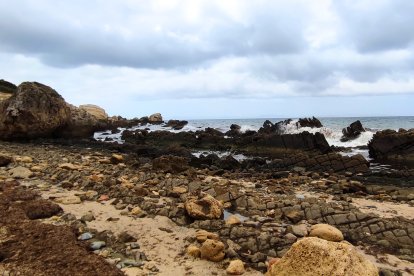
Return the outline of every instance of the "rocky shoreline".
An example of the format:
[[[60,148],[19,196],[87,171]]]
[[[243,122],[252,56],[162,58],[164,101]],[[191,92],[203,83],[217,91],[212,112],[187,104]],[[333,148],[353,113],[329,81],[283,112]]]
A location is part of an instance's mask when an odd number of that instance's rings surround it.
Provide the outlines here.
[[[414,170],[412,166],[413,130],[387,131],[377,133],[368,146],[373,161],[369,162],[361,155],[345,156],[338,149],[329,146],[323,134],[305,132],[294,134],[283,133],[284,121],[274,124],[267,120],[259,131],[240,132],[240,127],[234,124],[226,134],[214,129],[174,133],[166,131],[127,130],[122,133],[123,143],[94,141],[91,137],[97,129],[117,133],[120,127],[164,123],[161,114],[130,120],[117,117],[108,118],[104,110],[92,105],[76,107],[69,105],[52,88],[36,83],[25,83],[15,88],[6,83],[11,96],[0,103],[0,131],[3,140],[0,144],[0,203],[2,215],[0,219],[0,272],[4,275],[208,275],[291,275],[295,270],[305,275],[345,275],[413,275],[414,268]],[[238,152],[248,158],[237,160],[231,156],[220,157],[216,154],[194,155],[197,150]],[[344,129],[344,139],[353,139],[366,130],[357,122]],[[297,126],[320,127],[321,123],[316,118],[300,119]],[[399,165],[387,170],[374,170],[374,162],[395,163]],[[170,120],[166,125],[174,129],[181,129],[187,121]],[[336,259],[339,265],[332,267],[332,259]]]

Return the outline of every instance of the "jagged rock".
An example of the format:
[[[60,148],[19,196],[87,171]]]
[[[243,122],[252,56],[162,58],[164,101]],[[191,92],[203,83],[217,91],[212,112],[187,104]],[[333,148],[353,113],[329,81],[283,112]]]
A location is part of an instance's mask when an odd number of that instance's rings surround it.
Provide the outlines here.
[[[310,231],[309,236],[313,237],[317,237],[328,241],[339,242],[344,240],[344,238],[342,232],[338,229],[330,225],[326,224],[317,224],[312,226]]]
[[[305,127],[316,128],[320,128],[324,126],[322,124],[317,118],[313,117],[311,118],[300,118],[296,124],[297,127]]]
[[[372,139],[368,144],[369,151],[370,157],[379,160],[402,163],[403,164],[407,164],[412,166],[414,163],[414,129],[411,129],[407,131],[401,131],[397,132],[392,130],[388,130],[380,131],[375,134]]]
[[[165,171],[163,172],[177,173],[182,172],[188,169],[189,167],[189,161],[187,158],[175,156],[167,155],[169,156],[163,156],[153,159],[152,163],[153,169],[160,170]]]
[[[318,275],[341,276],[345,275],[354,276],[379,276],[378,270],[371,262],[366,259],[350,244],[346,242],[332,242],[313,237],[308,238],[304,238],[295,243],[281,259],[271,266],[266,276],[289,276],[294,275],[311,276]]]
[[[84,104],[86,105],[81,105],[80,104],[79,109],[84,110],[99,120],[106,120],[108,119],[108,115],[104,109],[96,105],[90,104]]]
[[[230,130],[225,133],[226,136],[228,136],[232,137],[237,136],[241,134],[241,128],[240,126],[236,124],[232,124],[230,127]]]
[[[209,260],[214,262],[218,262],[223,260],[225,256],[225,250],[224,252],[225,247],[223,243],[220,241],[208,239],[202,245],[200,249],[201,253],[201,258]]]
[[[163,119],[161,114],[160,113],[156,113],[151,115],[148,117],[148,122],[152,124],[159,124],[163,123]]]
[[[217,200],[208,194],[202,193],[195,197],[189,197],[185,203],[185,208],[189,216],[196,219],[218,219],[222,217],[223,211],[223,206],[220,201]]]
[[[365,130],[359,120],[356,121],[350,124],[351,125],[347,127],[342,129],[343,136],[342,137],[340,140],[342,141],[340,142],[344,142],[355,139],[363,132],[365,132]]]
[[[43,137],[50,137],[60,128],[64,127],[68,122],[70,118],[70,110],[61,96],[53,89],[45,85],[35,82],[24,82],[18,87],[16,92],[7,100],[0,102],[0,137],[3,139],[29,139]]]

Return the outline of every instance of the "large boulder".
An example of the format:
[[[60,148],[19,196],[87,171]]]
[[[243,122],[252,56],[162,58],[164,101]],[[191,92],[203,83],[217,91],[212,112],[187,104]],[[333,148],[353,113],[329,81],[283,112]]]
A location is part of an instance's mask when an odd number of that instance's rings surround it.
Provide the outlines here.
[[[100,107],[96,105],[90,104],[84,104],[86,105],[81,105],[80,104],[79,109],[84,110],[99,120],[106,120],[108,119],[108,115],[103,108]]]
[[[344,142],[358,138],[362,132],[365,132],[365,130],[359,120],[356,121],[350,124],[351,125],[347,127],[342,129],[343,136],[342,136],[340,140],[343,142]]]
[[[402,129],[397,132],[393,130],[388,130],[380,131],[375,134],[372,139],[368,144],[369,151],[370,157],[381,161],[398,162],[396,163],[406,164],[410,166],[414,165],[414,129],[412,129],[407,131]]]
[[[25,82],[18,86],[16,93],[7,100],[0,102],[0,137],[3,139],[27,139],[52,136],[58,129],[64,127],[70,119],[70,109],[63,98],[53,89],[45,85],[35,82]]]
[[[107,129],[108,125],[107,121],[100,120],[96,117],[90,113],[85,110],[69,104],[67,104],[70,111],[70,118],[65,126],[61,128],[55,133],[55,137],[66,138],[88,138],[93,137],[94,132]]]
[[[218,219],[222,217],[223,211],[223,207],[222,203],[210,195],[205,193],[201,193],[197,196],[189,197],[185,203],[185,208],[189,216],[196,219],[206,220],[207,219]]]
[[[151,115],[148,117],[148,122],[152,124],[159,124],[163,123],[163,118],[161,114],[160,113],[156,113]]]
[[[320,275],[339,276],[347,275],[348,276],[379,276],[378,269],[368,260],[363,256],[350,244],[346,242],[333,242],[313,237],[308,238],[304,238],[294,243],[287,253],[278,261],[272,265],[266,275],[269,276],[289,276],[293,275],[310,276]]]

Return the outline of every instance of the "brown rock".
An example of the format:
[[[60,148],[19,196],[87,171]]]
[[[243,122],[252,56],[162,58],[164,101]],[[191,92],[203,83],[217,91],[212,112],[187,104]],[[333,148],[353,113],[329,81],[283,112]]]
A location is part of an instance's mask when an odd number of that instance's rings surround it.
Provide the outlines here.
[[[190,197],[185,203],[185,208],[189,216],[190,216],[196,219],[218,219],[222,217],[223,211],[223,205],[217,200],[208,194],[202,193],[197,197]]]
[[[163,119],[161,114],[160,113],[157,113],[150,115],[148,119],[148,121],[152,124],[159,124],[163,122]]]
[[[0,154],[0,167],[5,166],[6,166],[12,162],[13,161],[12,157]]]
[[[187,248],[187,254],[195,258],[199,258],[201,255],[200,247],[199,249],[197,246],[193,245],[189,245]]]
[[[218,262],[223,260],[225,256],[224,248],[225,248],[224,244],[222,242],[215,240],[207,239],[203,244],[200,249],[201,254],[201,258],[209,260],[214,262]]]
[[[70,118],[70,110],[67,106],[63,98],[53,89],[45,85],[35,82],[24,82],[18,87],[16,92],[7,100],[0,102],[0,137],[3,139],[17,139],[21,138],[26,139],[52,136],[58,129],[64,127],[68,122]]]
[[[240,275],[244,274],[245,271],[244,264],[241,260],[232,260],[229,265],[226,270],[226,271],[228,275]]]
[[[330,225],[326,224],[316,224],[311,227],[311,232],[310,230],[309,236],[314,237],[318,237],[325,240],[329,241],[338,242],[343,241],[344,239],[342,232],[338,229]]]
[[[100,107],[96,105],[88,104],[84,104],[86,105],[81,105],[80,104],[79,109],[84,110],[99,120],[106,120],[108,119],[108,115],[103,108]]]
[[[226,224],[229,225],[234,225],[241,224],[241,222],[240,218],[236,215],[233,215],[229,216],[226,220]]]
[[[198,242],[202,243],[206,241],[208,239],[219,240],[219,236],[217,234],[209,232],[205,230],[198,230],[196,233],[196,238]]]
[[[294,275],[309,276],[321,275],[338,276],[348,275],[351,276],[378,276],[378,270],[371,262],[366,259],[351,245],[345,242],[332,242],[313,237],[308,238],[304,238],[295,243],[283,257],[279,261],[272,265],[266,275],[269,276],[290,276]]]

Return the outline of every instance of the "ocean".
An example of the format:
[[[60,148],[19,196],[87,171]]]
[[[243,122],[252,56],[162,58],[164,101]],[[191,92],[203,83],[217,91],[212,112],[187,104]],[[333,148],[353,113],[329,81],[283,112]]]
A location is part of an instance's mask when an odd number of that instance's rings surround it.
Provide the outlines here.
[[[294,118],[290,125],[286,125],[285,133],[299,133],[305,131],[313,133],[319,132],[324,134],[326,139],[331,146],[335,146],[355,148],[362,146],[366,146],[376,132],[380,130],[389,129],[397,130],[401,128],[408,129],[414,128],[414,116],[407,116],[403,117],[347,117],[317,118],[322,122],[323,128],[297,128],[295,124],[298,120]],[[150,125],[135,127],[131,129],[142,129],[147,128],[151,131],[162,130],[166,130],[174,132],[189,131],[195,131],[204,129],[210,127],[225,132],[229,130],[231,124],[236,124],[240,126],[242,131],[251,130],[257,131],[263,124],[265,120],[270,120],[273,124],[288,118],[259,118],[257,119],[217,119],[195,120],[189,120],[187,125],[182,130],[174,130],[158,125]],[[342,129],[348,126],[356,120],[360,120],[363,126],[367,131],[361,134],[357,139],[346,142],[341,142],[340,139],[342,136]],[[95,139],[103,141],[106,137],[110,137],[116,141],[121,142],[120,138],[121,134],[103,134],[106,132],[99,132],[95,134]]]

